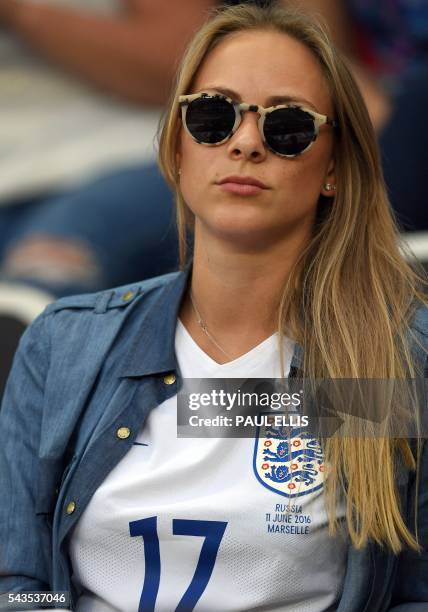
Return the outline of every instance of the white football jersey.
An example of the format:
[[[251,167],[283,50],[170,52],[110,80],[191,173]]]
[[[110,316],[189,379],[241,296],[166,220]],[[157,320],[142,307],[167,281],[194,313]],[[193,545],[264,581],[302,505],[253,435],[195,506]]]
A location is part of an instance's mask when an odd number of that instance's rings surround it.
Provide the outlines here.
[[[177,438],[176,395],[152,410],[132,448],[99,487],[76,526],[69,544],[75,583],[85,591],[78,601],[77,612],[111,612],[119,610],[130,612],[230,612],[234,611],[297,612],[322,612],[334,610],[341,594],[346,558],[346,537],[331,538],[328,534],[328,524],[323,495],[323,458],[318,441],[300,436],[285,440],[279,436],[238,439],[222,438],[197,439]],[[181,375],[186,378],[275,378],[280,377],[277,334],[272,336],[246,354],[226,364],[219,365],[203,352],[179,321],[176,333],[176,352]],[[293,348],[292,342],[285,340],[284,347],[286,370],[288,374]],[[341,519],[345,513],[341,505],[337,510]]]

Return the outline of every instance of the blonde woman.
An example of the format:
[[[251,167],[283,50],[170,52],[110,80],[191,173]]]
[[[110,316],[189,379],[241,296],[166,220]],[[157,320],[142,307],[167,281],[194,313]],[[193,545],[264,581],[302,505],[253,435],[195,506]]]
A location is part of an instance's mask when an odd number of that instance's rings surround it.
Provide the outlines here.
[[[321,28],[296,12],[240,6],[220,11],[196,36],[185,55],[160,137],[160,166],[176,193],[183,271],[111,291],[59,300],[39,317],[23,338],[7,388],[0,419],[0,588],[2,592],[71,591],[70,608],[82,611],[200,611],[419,612],[428,607],[428,515],[426,446],[401,439],[331,438],[304,456],[321,485],[293,493],[296,479],[288,474],[286,488],[274,465],[269,473],[257,464],[256,439],[176,438],[177,393],[186,378],[271,378],[301,375],[308,378],[401,378],[423,376],[427,366],[428,314],[419,279],[403,260],[382,178],[372,127],[359,92],[347,68]],[[186,266],[185,225],[194,230],[194,255]],[[323,463],[329,466],[327,479],[319,481]]]

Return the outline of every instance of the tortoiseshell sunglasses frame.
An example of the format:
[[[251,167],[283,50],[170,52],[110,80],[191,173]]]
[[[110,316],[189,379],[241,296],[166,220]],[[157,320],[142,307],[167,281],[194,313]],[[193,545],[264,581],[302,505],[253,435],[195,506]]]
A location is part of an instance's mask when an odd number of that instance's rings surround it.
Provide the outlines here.
[[[210,146],[217,146],[222,144],[229,140],[237,130],[242,120],[242,116],[243,112],[254,112],[259,114],[258,125],[262,139],[267,148],[280,157],[293,158],[298,156],[304,153],[310,149],[316,140],[319,133],[319,128],[325,124],[337,128],[338,124],[335,120],[302,106],[294,104],[280,104],[265,108],[259,105],[243,103],[240,103],[223,94],[202,92],[188,95],[180,95],[178,99],[181,110],[181,116],[184,127],[192,139],[199,144]],[[266,117],[273,112],[285,108],[298,108],[311,116],[314,124],[314,133],[313,138],[307,147],[295,154],[284,154],[277,151],[270,146],[266,141],[263,128]],[[227,101],[233,106],[235,114],[235,122],[229,134],[219,142],[213,143],[204,142],[196,138],[188,129],[186,119],[187,110],[190,103],[201,98],[215,98]]]

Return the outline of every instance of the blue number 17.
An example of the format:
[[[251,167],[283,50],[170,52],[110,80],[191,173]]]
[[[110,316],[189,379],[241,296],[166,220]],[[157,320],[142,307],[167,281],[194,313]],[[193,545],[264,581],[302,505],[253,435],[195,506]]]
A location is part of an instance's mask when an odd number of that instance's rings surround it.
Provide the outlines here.
[[[176,607],[175,612],[189,612],[193,610],[209,582],[214,566],[219,547],[227,525],[227,522],[196,520],[173,519],[173,534],[205,537],[193,578],[189,586]],[[161,565],[159,539],[157,531],[157,516],[130,522],[129,527],[131,536],[142,536],[144,544],[145,570],[145,577],[139,605],[139,612],[154,612],[160,583]]]

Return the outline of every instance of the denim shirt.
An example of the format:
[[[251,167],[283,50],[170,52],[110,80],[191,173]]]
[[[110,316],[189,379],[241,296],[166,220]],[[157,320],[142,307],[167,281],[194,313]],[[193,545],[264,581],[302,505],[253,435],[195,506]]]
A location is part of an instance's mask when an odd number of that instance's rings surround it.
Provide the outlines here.
[[[132,446],[150,410],[176,394],[181,384],[174,349],[176,320],[189,275],[188,270],[104,292],[64,298],[49,306],[27,330],[21,340],[4,396],[0,417],[0,591],[71,591],[73,608],[78,596],[71,577],[72,571],[68,551],[71,533],[95,491]],[[407,551],[397,557],[372,543],[360,551],[349,545],[343,591],[337,612],[421,612],[428,609],[428,451],[425,443],[418,497],[418,518],[419,540],[424,550],[421,554]],[[397,484],[407,525],[413,530],[416,477],[403,468],[397,472]],[[426,369],[426,348],[428,344],[428,308],[419,307],[412,323],[415,356]],[[291,366],[301,367],[302,349],[296,345]],[[127,427],[131,434],[124,438],[122,429]]]

